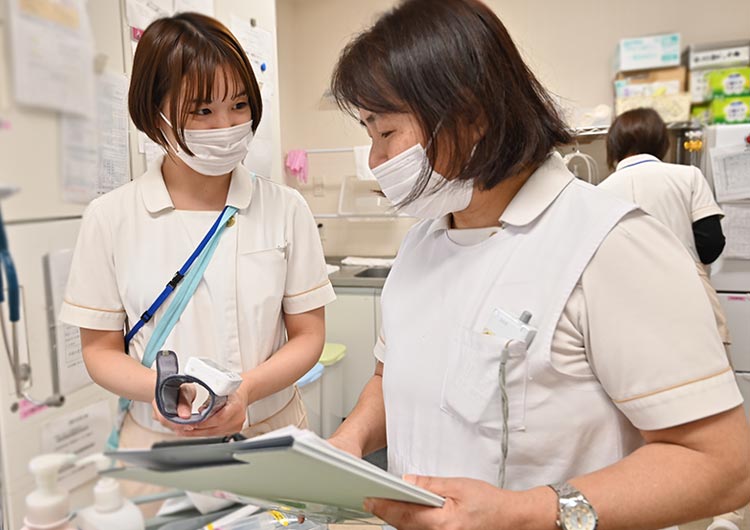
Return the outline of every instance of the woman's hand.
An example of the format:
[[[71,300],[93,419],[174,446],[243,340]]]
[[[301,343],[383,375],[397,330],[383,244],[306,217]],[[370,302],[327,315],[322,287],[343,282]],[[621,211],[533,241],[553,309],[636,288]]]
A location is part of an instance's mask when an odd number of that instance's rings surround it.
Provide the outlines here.
[[[202,422],[191,424],[181,424],[175,423],[164,417],[159,411],[155,399],[152,403],[155,419],[179,436],[194,437],[203,437],[224,436],[237,433],[243,429],[246,418],[246,412],[249,402],[246,394],[241,387],[238,391],[228,396],[227,401],[221,409]],[[180,418],[187,419],[192,415],[192,405],[197,393],[195,385],[191,384],[183,384],[180,389],[177,411]],[[198,410],[203,410],[208,404],[208,399]]]
[[[204,437],[225,436],[237,433],[243,429],[247,415],[247,408],[250,403],[246,393],[243,390],[243,386],[237,391],[229,396],[224,406],[217,412],[202,422],[189,425],[177,425],[179,429],[171,428],[183,436],[194,437]],[[204,403],[201,407],[202,410],[208,403]]]
[[[335,447],[354,456],[358,458],[363,458],[361,447],[357,444],[351,441],[344,437],[334,435],[328,439],[328,442]]]
[[[379,499],[367,499],[364,506],[366,510],[400,530],[424,530],[428,529],[455,530],[517,529],[525,527],[526,518],[523,514],[548,512],[549,524],[538,530],[554,530],[556,517],[556,496],[550,488],[541,488],[524,492],[517,492],[499,489],[485,482],[471,479],[404,476],[406,481],[433,492],[445,498],[445,505],[441,508],[433,508],[415,504]]]
[[[194,384],[181,384],[178,400],[177,413],[180,418],[186,419],[190,417],[192,413],[192,405],[197,393],[196,388]],[[152,402],[153,418],[159,421],[163,426],[172,430],[177,434],[182,434],[182,430],[187,426],[172,422],[161,414],[159,410],[155,398]]]

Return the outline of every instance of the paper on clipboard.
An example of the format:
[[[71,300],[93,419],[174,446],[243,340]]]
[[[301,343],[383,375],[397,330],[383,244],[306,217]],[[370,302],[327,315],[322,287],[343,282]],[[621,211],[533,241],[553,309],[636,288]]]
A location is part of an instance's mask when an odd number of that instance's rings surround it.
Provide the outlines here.
[[[216,495],[220,492],[227,492],[250,500],[254,504],[270,509],[274,508],[320,520],[331,522],[370,517],[361,509],[364,499],[370,497],[391,499],[437,507],[444,505],[442,497],[409,483],[365,461],[354,457],[334,447],[311,432],[287,427],[260,437],[231,443],[218,443],[155,448],[150,451],[121,451],[106,453],[113,458],[139,466],[109,471],[114,477]]]
[[[750,149],[741,145],[722,147],[715,147],[710,150],[714,184],[717,201],[722,202],[750,199]]]
[[[722,226],[726,240],[726,245],[722,256],[723,258],[746,259],[750,259],[750,203],[721,204],[724,215],[722,222]]]

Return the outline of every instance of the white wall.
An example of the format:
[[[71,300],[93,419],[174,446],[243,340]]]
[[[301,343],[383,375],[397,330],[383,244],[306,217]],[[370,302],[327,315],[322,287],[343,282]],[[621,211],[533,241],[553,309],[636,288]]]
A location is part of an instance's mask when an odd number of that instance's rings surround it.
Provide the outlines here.
[[[583,107],[604,103],[612,104],[613,53],[620,38],[675,31],[682,33],[683,44],[750,38],[750,3],[746,0],[724,0],[710,4],[696,0],[632,0],[626,3],[607,0],[572,0],[565,2],[549,0],[488,0],[488,4],[498,13],[532,68],[549,89],[571,103]],[[353,34],[371,23],[377,14],[396,4],[395,0],[278,0],[279,52],[281,67],[282,147],[284,151],[295,148],[335,147],[365,144],[370,141],[358,125],[321,100],[339,52]],[[374,223],[323,220],[326,252],[330,255],[363,254],[394,255],[408,222]],[[326,185],[326,197],[312,197],[312,184],[300,187],[316,213],[331,211],[341,177],[353,171],[344,156],[324,158],[318,156],[311,160],[312,174],[323,175]],[[604,171],[601,144],[590,147],[601,162]]]

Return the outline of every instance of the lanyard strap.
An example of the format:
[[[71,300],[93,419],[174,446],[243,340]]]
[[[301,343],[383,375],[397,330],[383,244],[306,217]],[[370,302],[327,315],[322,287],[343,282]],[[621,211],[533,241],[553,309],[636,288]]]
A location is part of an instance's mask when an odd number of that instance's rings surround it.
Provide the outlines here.
[[[225,207],[197,247],[191,255],[179,270],[167,284],[164,289],[158,296],[151,305],[141,316],[139,320],[125,336],[125,349],[127,353],[129,344],[133,338],[140,330],[153,316],[180,283],[191,266],[208,244],[219,228],[226,223],[226,218],[222,224],[222,220],[231,208],[232,212],[230,216],[235,214],[237,209],[230,206]]]
[[[649,159],[645,160],[639,161],[621,168],[621,170],[627,169],[641,164],[648,163],[657,163],[661,162],[658,160]]]
[[[214,224],[209,232],[199,246],[180,271],[185,281],[157,324],[146,346],[141,362],[145,366],[149,367],[153,364],[160,349],[192,297],[218,245],[219,240],[228,220],[238,211],[236,207],[227,206]],[[118,412],[114,427],[106,443],[108,450],[115,450],[119,445],[119,435],[126,415],[131,405],[131,400],[121,397],[118,401]],[[149,310],[155,307],[158,308],[175,288],[178,281],[174,286],[168,285],[169,290],[165,289],[166,296],[163,292]],[[194,261],[196,266],[191,267]]]

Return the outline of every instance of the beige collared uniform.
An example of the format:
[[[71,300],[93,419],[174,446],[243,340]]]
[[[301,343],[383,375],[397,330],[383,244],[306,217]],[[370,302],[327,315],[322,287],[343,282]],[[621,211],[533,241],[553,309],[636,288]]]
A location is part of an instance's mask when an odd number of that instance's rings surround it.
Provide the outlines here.
[[[323,253],[315,222],[308,207],[297,191],[253,175],[241,165],[233,173],[226,204],[239,208],[233,222],[225,229],[212,260],[190,302],[163,346],[176,352],[182,367],[191,356],[210,357],[228,369],[239,372],[246,371],[264,362],[287,341],[283,314],[300,314],[323,306],[336,299],[326,271]],[[175,210],[163,179],[160,158],[139,178],[92,202],[85,213],[74,256],[66,294],[60,317],[62,321],[82,328],[117,331],[133,326],[197,246],[220,213]],[[250,405],[247,413],[249,426],[265,422],[291,403],[296,393],[292,386]],[[151,403],[134,403],[130,414],[140,428],[164,434],[171,433],[152,418]],[[169,305],[169,299],[134,338],[130,345],[130,355],[140,360],[156,323]]]
[[[599,184],[599,187],[635,204],[668,227],[683,244],[695,262],[713,309],[717,325],[724,344],[730,344],[730,337],[726,318],[715,290],[710,282],[707,267],[700,262],[691,225],[697,221],[715,215],[723,216],[723,212],[716,202],[705,178],[698,167],[664,163],[652,155],[642,154],[629,157],[619,162],[616,171]]]
[[[575,179],[554,154],[529,179],[500,218],[502,227],[472,230],[450,230],[449,218],[418,223],[407,235],[382,293],[383,329],[374,354],[384,365],[383,380],[390,472],[469,477],[497,483],[500,468],[503,418],[498,368],[506,338],[485,333],[494,307],[516,315],[529,309],[537,333],[529,348],[513,348],[507,366],[509,444],[506,488],[522,489],[563,480],[610,465],[631,453],[643,443],[639,430],[658,430],[694,421],[734,408],[742,402],[693,263],[678,240],[664,226],[629,204]]]

